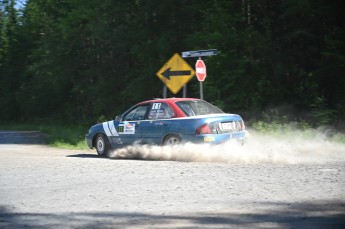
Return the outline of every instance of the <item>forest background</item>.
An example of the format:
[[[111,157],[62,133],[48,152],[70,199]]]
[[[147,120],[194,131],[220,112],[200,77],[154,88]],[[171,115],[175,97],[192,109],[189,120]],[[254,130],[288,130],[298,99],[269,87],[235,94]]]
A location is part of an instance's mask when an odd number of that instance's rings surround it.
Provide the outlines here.
[[[218,55],[204,58],[208,75],[204,84],[204,99],[220,107],[225,111],[240,114],[247,120],[283,118],[289,121],[302,121],[315,126],[328,124],[344,128],[345,112],[345,1],[337,0],[167,0],[30,0],[24,1],[0,0],[0,122],[51,122],[68,124],[83,123],[93,124],[98,121],[109,120],[137,102],[162,96],[163,84],[155,74],[173,54],[191,50],[218,49]],[[199,97],[199,85],[195,76],[187,85],[187,97]],[[187,62],[194,66],[196,59],[188,58]],[[167,96],[181,97],[181,92]]]

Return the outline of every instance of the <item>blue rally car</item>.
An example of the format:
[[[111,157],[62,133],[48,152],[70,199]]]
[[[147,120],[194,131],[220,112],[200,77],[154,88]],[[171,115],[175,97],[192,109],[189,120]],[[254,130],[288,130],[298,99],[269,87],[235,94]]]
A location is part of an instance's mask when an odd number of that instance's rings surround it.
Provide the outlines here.
[[[98,155],[107,157],[110,150],[133,144],[149,144],[168,145],[177,144],[182,142],[205,143],[205,142],[218,144],[233,139],[244,141],[246,134],[244,122],[240,116],[236,114],[228,114],[211,104],[201,99],[187,98],[170,98],[166,99],[159,99],[146,101],[136,104],[114,120],[97,124],[91,127],[88,134],[86,134],[86,141],[89,148],[96,148]]]

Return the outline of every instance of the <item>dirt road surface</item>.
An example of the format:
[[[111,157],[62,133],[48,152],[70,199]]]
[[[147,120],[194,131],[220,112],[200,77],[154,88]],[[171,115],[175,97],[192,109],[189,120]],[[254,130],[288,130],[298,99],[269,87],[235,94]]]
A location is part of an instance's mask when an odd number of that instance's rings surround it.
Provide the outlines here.
[[[250,162],[238,160],[231,162],[227,160],[192,160],[164,159],[159,160],[98,158],[94,151],[54,149],[43,145],[11,144],[0,144],[0,228],[173,228],[345,228],[345,158],[341,155],[335,159],[324,157],[317,161],[303,161],[298,163],[265,161]]]

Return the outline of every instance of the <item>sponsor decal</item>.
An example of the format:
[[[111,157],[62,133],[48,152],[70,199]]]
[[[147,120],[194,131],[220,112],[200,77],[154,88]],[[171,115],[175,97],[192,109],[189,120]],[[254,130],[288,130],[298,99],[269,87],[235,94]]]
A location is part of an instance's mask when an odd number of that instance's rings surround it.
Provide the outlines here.
[[[123,122],[125,123],[120,123],[118,129],[118,133],[121,134],[135,134],[135,123]]]

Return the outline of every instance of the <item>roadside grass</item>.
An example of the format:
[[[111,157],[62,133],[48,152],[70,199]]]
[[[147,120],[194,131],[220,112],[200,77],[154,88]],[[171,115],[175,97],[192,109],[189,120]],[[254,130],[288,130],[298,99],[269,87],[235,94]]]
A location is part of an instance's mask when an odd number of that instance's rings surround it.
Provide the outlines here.
[[[48,145],[54,147],[58,148],[71,149],[88,149],[88,148],[85,141],[85,134],[87,133],[88,127],[80,126],[43,126],[41,130],[40,131],[48,134],[47,141]]]
[[[38,124],[39,125],[31,124],[0,124],[0,130],[5,130],[28,131],[39,131],[47,135],[46,139],[46,144],[52,147],[67,149],[79,149],[83,150],[88,148],[85,141],[85,134],[87,133],[89,126],[85,125],[86,126],[78,125],[60,125]]]

